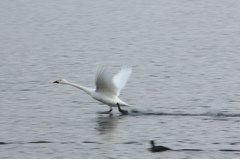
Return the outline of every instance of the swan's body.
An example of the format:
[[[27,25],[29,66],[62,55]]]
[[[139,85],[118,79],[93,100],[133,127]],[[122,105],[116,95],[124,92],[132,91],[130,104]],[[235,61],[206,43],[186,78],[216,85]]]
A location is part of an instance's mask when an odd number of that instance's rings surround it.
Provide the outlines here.
[[[107,112],[112,112],[112,107],[118,107],[119,111],[123,113],[127,113],[127,111],[121,109],[120,106],[128,106],[128,104],[121,100],[118,96],[119,96],[121,91],[124,87],[128,79],[131,74],[132,69],[129,67],[122,67],[118,74],[117,74],[113,77],[111,77],[107,70],[103,68],[98,72],[95,83],[96,87],[96,89],[88,88],[81,85],[69,82],[66,80],[58,80],[53,83],[65,84],[78,88],[82,90],[88,94],[93,98],[109,106],[110,108],[111,109]]]

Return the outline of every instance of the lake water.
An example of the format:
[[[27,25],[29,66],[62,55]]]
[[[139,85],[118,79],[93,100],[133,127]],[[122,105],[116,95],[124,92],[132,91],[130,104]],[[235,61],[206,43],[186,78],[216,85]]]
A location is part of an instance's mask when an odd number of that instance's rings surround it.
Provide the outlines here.
[[[139,1],[129,0],[124,1],[94,0],[51,0],[32,1],[14,0],[10,1],[4,0],[0,2],[0,102],[0,158],[42,159],[47,158],[51,159],[100,158],[116,159],[135,158],[163,158],[196,159],[218,158],[239,159],[240,152],[234,151],[218,151],[222,149],[240,150],[240,63],[240,29],[240,2],[235,0],[170,0]],[[67,86],[54,84],[51,82],[63,78],[90,87],[94,87],[95,75],[99,66],[105,65],[113,72],[117,72],[123,64],[133,66],[133,73],[120,97],[131,105],[128,109],[131,114],[123,116],[114,108],[112,115],[97,113],[101,111],[105,111],[110,108],[97,102],[80,90]],[[203,150],[198,152],[178,151],[170,151],[159,153],[152,153],[148,151],[150,139],[155,141],[157,145],[163,145],[176,150],[192,148]]]

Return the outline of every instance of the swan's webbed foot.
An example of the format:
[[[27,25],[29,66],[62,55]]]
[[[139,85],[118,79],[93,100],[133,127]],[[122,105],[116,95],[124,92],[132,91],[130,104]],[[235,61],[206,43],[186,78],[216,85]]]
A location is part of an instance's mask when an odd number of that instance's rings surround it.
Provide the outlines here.
[[[117,103],[118,108],[119,112],[120,112],[125,115],[129,113],[127,112],[129,111],[121,109],[119,103]]]
[[[108,114],[112,112],[112,108],[111,106],[109,111],[99,112],[99,114]]]

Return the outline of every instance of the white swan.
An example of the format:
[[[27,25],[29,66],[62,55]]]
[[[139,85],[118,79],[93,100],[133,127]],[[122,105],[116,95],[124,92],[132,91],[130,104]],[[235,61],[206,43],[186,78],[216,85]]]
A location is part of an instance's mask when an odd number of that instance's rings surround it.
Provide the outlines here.
[[[127,115],[128,111],[121,109],[120,106],[128,106],[128,104],[123,101],[119,98],[120,92],[124,87],[127,81],[130,76],[132,71],[132,67],[128,67],[124,66],[126,67],[122,67],[120,71],[114,76],[110,76],[109,72],[104,68],[102,68],[98,71],[95,82],[96,88],[97,89],[93,89],[85,87],[81,85],[69,82],[68,81],[64,79],[56,81],[52,83],[65,84],[81,89],[88,94],[93,98],[109,106],[110,110],[104,113],[109,113],[112,111],[112,107],[118,107],[118,110],[122,113]]]

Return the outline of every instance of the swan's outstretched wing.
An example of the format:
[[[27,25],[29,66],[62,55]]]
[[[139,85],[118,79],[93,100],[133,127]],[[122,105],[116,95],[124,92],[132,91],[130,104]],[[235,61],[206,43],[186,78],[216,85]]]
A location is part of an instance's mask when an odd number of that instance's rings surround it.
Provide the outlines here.
[[[118,90],[117,89],[117,88],[112,81],[112,77],[108,71],[103,67],[99,69],[97,74],[95,83],[96,87],[96,91],[99,92],[100,92],[109,96],[113,96],[117,95]]]
[[[130,67],[122,67],[120,71],[112,78],[112,77],[108,71],[103,67],[100,70],[99,68],[98,74],[97,74],[95,83],[96,87],[96,91],[111,96],[119,96],[120,92],[124,87],[125,86],[127,81],[131,74],[132,70],[132,68]]]
[[[121,90],[123,89],[127,82],[129,77],[130,77],[132,70],[132,68],[130,67],[123,66],[119,72],[119,73],[114,76],[113,78],[113,82],[116,88],[116,92],[117,96],[119,95]]]

